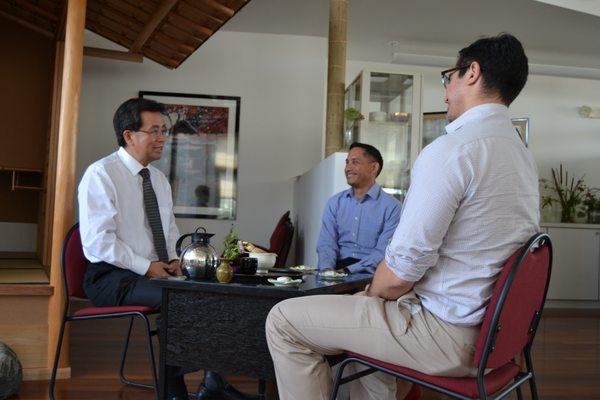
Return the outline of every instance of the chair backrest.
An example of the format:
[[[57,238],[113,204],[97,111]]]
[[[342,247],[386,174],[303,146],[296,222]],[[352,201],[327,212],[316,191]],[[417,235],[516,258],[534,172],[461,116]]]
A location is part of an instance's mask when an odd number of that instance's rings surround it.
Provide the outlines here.
[[[77,222],[68,232],[63,243],[62,260],[62,264],[63,284],[65,291],[67,302],[70,296],[74,296],[80,298],[87,298],[83,286],[83,280],[84,274],[89,262],[84,256],[80,234],[79,225]]]
[[[277,254],[276,267],[284,267],[292,241],[294,229],[293,225],[289,217],[290,213],[288,210],[282,216],[278,222],[271,236],[269,251]]]
[[[527,243],[513,254],[504,265],[499,275],[486,311],[476,346],[474,363],[478,368],[497,368],[512,360],[533,340],[545,301],[551,274],[552,258],[552,246],[549,236],[543,233],[538,233],[529,239]]]

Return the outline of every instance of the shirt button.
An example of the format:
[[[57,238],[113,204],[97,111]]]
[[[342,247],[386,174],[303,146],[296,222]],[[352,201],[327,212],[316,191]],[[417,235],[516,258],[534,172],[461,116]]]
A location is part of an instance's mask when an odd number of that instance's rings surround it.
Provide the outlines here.
[[[356,234],[354,233],[351,235],[356,236]]]
[[[355,217],[355,220],[358,220],[358,217]]]

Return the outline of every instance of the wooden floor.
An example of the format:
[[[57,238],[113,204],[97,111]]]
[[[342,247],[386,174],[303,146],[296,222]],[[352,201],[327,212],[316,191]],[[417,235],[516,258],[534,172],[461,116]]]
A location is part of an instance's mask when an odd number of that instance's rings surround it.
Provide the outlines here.
[[[534,354],[534,362],[537,371],[540,398],[546,400],[570,399],[587,400],[600,399],[600,317],[545,317],[539,327]],[[71,344],[72,379],[57,382],[57,399],[153,399],[150,391],[121,386],[117,376],[118,362],[122,345],[121,340],[126,330],[125,321],[87,321],[73,324]],[[146,379],[150,377],[140,329],[136,329],[136,339],[131,350],[131,356],[128,371],[132,377]],[[47,382],[24,382],[16,399],[30,400],[47,399]],[[239,377],[229,377],[230,382],[242,390],[255,393],[257,386],[256,380]],[[189,389],[196,388],[200,380],[201,374],[197,373],[187,377]],[[422,398],[441,398],[428,394]]]

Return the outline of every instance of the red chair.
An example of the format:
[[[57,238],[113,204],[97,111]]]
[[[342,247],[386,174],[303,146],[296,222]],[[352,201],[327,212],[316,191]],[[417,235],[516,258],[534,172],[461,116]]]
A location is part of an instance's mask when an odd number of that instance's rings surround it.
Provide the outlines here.
[[[261,246],[256,246],[265,251],[277,254],[275,268],[284,268],[291,245],[294,232],[294,226],[289,216],[291,211],[286,211],[281,217],[276,226],[271,236],[269,247],[268,249]]]
[[[158,312],[149,307],[143,306],[88,307],[73,313],[69,313],[70,297],[88,299],[82,287],[84,274],[89,262],[84,256],[81,241],[78,222],[68,231],[63,245],[61,265],[65,298],[65,306],[57,346],[49,388],[49,398],[54,400],[54,390],[56,375],[65,327],[67,322],[95,319],[104,319],[129,317],[130,321],[120,364],[119,375],[122,383],[127,385],[154,390],[156,398],[158,398],[158,390],[157,377],[151,336],[157,333],[151,330],[147,316]],[[153,381],[153,385],[130,381],[124,375],[124,369],[134,317],[142,319],[145,325],[148,353]]]
[[[285,267],[286,260],[290,249],[294,232],[294,226],[289,216],[290,212],[288,211],[282,215],[271,236],[269,252],[276,253],[277,257],[275,267],[281,268]]]
[[[461,400],[476,399],[502,399],[515,389],[518,399],[523,399],[520,386],[528,380],[533,400],[538,399],[536,381],[531,354],[531,349],[545,301],[550,279],[552,260],[552,245],[548,234],[538,233],[508,259],[499,275],[486,311],[476,346],[474,364],[478,369],[477,378],[458,378],[431,376],[406,368],[354,353],[348,353],[337,374],[331,399],[335,399],[340,385],[377,371],[381,371]],[[368,369],[342,379],[343,368],[353,361],[369,367]],[[526,367],[523,372],[515,362],[515,357],[523,351]],[[493,370],[485,375],[485,369]]]

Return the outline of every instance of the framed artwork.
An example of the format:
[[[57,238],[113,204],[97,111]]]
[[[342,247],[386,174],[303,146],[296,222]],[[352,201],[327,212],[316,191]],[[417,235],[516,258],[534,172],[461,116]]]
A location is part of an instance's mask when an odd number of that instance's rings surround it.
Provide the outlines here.
[[[524,143],[526,147],[528,147],[529,135],[529,118],[512,118],[511,120],[519,136]]]
[[[432,142],[438,137],[446,133],[445,127],[448,123],[445,110],[438,112],[429,112],[423,113],[423,127],[422,144],[422,148],[426,147],[426,146]]]
[[[162,171],[170,181],[173,198],[174,213],[176,217],[189,218],[236,219],[237,202],[237,173],[240,97],[140,91],[139,96],[163,103],[168,111],[165,120],[168,132],[161,159],[152,164]]]

